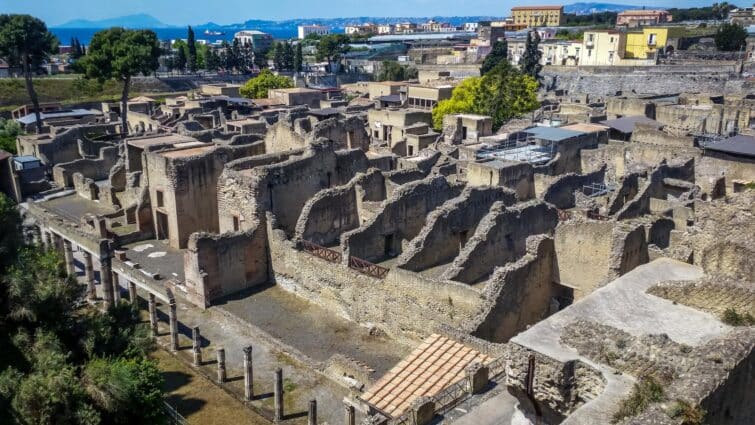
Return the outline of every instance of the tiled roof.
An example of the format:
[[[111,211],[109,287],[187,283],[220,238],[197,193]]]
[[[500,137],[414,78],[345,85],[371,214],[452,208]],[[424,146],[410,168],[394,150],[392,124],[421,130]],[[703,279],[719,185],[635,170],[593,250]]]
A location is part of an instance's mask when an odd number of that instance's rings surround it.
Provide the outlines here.
[[[416,399],[423,396],[432,397],[448,387],[465,378],[465,368],[475,362],[486,364],[492,361],[491,358],[465,345],[442,336],[435,334],[429,337],[407,357],[399,363],[361,396],[363,400],[383,413],[395,418],[405,413]]]

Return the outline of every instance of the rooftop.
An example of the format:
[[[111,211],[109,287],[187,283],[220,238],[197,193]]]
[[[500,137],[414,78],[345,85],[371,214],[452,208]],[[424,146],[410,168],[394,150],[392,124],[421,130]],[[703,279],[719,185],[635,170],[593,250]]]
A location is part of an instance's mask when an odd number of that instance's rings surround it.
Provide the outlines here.
[[[755,157],[755,137],[743,135],[736,135],[738,136],[731,137],[718,142],[712,143],[705,146],[706,149],[731,154],[751,157]]]
[[[586,133],[592,133],[604,131],[608,130],[609,127],[601,125],[592,124],[584,123],[577,123],[561,127],[562,129],[576,131]]]
[[[319,90],[311,89],[307,88],[303,88],[299,87],[300,88],[286,88],[274,89],[270,89],[271,92],[284,93],[318,93],[321,91]]]
[[[560,10],[564,8],[564,6],[547,5],[545,6],[522,6],[512,7],[511,9],[512,11],[525,10],[531,10],[535,9],[540,10]]]
[[[465,378],[465,368],[475,362],[486,364],[490,362],[491,358],[463,344],[437,334],[433,334],[364,393],[361,398],[368,403],[393,418],[400,416],[408,410],[412,402],[423,396],[432,397],[446,388]]]
[[[61,118],[78,118],[86,116],[102,115],[102,112],[84,109],[63,109],[65,110],[60,110],[41,113],[41,119],[43,120]],[[36,122],[36,116],[32,113],[17,119],[21,124],[28,125]]]
[[[140,138],[127,140],[127,144],[131,146],[143,149],[150,146],[174,144],[193,142],[197,140],[196,139],[186,136],[175,134],[170,134],[157,137]]]
[[[647,124],[656,124],[661,127],[661,124],[656,121],[651,119],[644,116],[628,116],[620,118],[606,121],[602,121],[599,123],[625,134],[631,133],[634,131],[636,124],[640,123]]]
[[[548,127],[538,126],[523,130],[523,132],[528,134],[538,139],[557,142],[580,136],[584,134],[584,132],[555,127]]]

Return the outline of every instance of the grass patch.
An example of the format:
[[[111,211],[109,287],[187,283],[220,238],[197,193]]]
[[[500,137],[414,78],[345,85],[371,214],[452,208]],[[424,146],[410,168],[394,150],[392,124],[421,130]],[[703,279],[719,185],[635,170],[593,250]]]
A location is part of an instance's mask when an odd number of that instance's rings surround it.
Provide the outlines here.
[[[118,82],[111,80],[101,83],[96,80],[90,80],[82,78],[36,78],[33,83],[39,98],[40,103],[55,102],[70,103],[96,101],[110,101],[120,99],[122,85]],[[0,80],[0,106],[11,108],[30,103],[23,79],[7,78]]]
[[[626,418],[636,416],[643,412],[651,403],[663,401],[664,397],[664,390],[660,383],[651,377],[641,377],[634,387],[628,398],[622,401],[617,412],[614,414],[612,423],[617,423]]]
[[[723,313],[721,317],[721,321],[729,326],[733,326],[737,327],[742,326],[751,326],[755,325],[755,318],[749,313],[740,314],[735,308],[727,308]]]
[[[668,416],[674,419],[680,420],[682,425],[703,425],[707,412],[698,406],[694,406],[682,400],[676,400],[668,409],[666,412]]]

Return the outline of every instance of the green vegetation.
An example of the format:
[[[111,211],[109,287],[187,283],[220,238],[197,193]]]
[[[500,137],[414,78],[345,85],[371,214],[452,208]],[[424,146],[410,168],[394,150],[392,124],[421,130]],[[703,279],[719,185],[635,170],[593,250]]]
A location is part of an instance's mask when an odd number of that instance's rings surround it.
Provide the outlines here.
[[[539,106],[537,98],[537,81],[531,77],[520,72],[506,61],[503,61],[482,77],[469,78],[463,81],[454,89],[451,98],[440,102],[433,110],[433,124],[435,129],[441,130],[444,116],[449,114],[470,113],[488,115],[493,118],[493,127],[495,131],[508,120],[534,110]]]
[[[491,51],[485,58],[481,66],[481,70],[480,71],[483,75],[491,71],[496,66],[503,61],[507,60],[508,52],[508,46],[507,42],[504,38],[502,41],[498,41],[494,42]]]
[[[666,412],[668,416],[674,419],[680,420],[682,425],[703,425],[707,412],[698,406],[693,406],[685,401],[681,400],[676,400],[668,409]]]
[[[737,327],[742,326],[751,326],[755,325],[755,318],[749,313],[739,313],[736,309],[732,308],[727,308],[723,313],[721,317],[721,321],[728,325]]]
[[[272,48],[268,54],[268,58],[273,60],[276,70],[283,71],[294,71],[295,67],[296,54],[292,45],[287,41],[279,42],[274,43]]]
[[[157,36],[152,30],[128,30],[121,28],[113,28],[96,33],[90,43],[89,50],[86,56],[80,60],[80,66],[85,72],[87,77],[96,79],[101,82],[110,79],[117,80],[122,83],[121,106],[121,115],[122,131],[128,134],[127,105],[132,78],[140,74],[149,75],[158,69],[159,65],[160,50]]]
[[[268,90],[272,89],[287,88],[293,88],[293,83],[290,78],[282,76],[277,76],[267,69],[263,69],[259,75],[249,80],[241,87],[240,92],[242,96],[255,99],[266,98],[268,97]]]
[[[9,198],[0,193],[0,345],[0,406],[4,424],[116,425],[137,423],[164,424],[162,378],[156,364],[146,357],[153,343],[146,325],[141,324],[129,304],[114,306],[107,312],[86,308],[75,308],[82,296],[83,288],[74,277],[67,274],[58,253],[23,244],[20,216]]]
[[[23,75],[29,99],[34,107],[34,112],[36,116],[37,133],[42,131],[42,123],[38,97],[33,85],[33,77],[40,66],[48,59],[50,54],[57,52],[58,48],[58,41],[53,34],[49,32],[44,22],[29,15],[0,15],[0,55],[11,67],[19,67]]]
[[[715,3],[711,6],[707,7],[693,8],[676,8],[668,9],[668,12],[672,15],[675,22],[694,20],[723,20],[728,16],[728,12],[733,6],[725,2],[721,3]]]
[[[22,133],[21,126],[13,120],[7,120],[0,117],[0,149],[16,155],[16,139],[18,135]]]
[[[543,54],[538,48],[541,40],[538,31],[530,31],[525,46],[525,50],[521,60],[521,68],[523,73],[531,77],[537,81],[540,79],[540,73],[543,67],[540,62]]]
[[[746,46],[747,31],[740,25],[736,24],[725,23],[719,27],[715,35],[715,42],[718,49],[724,51],[738,51]]]
[[[351,41],[349,37],[343,34],[330,34],[321,37],[317,43],[316,52],[316,58],[321,61],[326,60],[331,67],[334,62],[339,62],[343,54],[347,53],[350,49],[349,43]]]
[[[619,409],[613,416],[613,423],[617,423],[626,418],[635,416],[641,414],[651,403],[663,401],[664,397],[664,390],[660,383],[651,377],[640,377],[638,382],[634,386],[632,392],[629,397],[621,402]]]
[[[375,76],[375,81],[403,81],[413,79],[418,77],[418,72],[416,68],[402,65],[394,61],[383,61],[379,72]]]
[[[617,18],[617,12],[599,12],[601,13],[596,13],[584,15],[570,14],[564,14],[564,18],[565,26],[614,26]]]

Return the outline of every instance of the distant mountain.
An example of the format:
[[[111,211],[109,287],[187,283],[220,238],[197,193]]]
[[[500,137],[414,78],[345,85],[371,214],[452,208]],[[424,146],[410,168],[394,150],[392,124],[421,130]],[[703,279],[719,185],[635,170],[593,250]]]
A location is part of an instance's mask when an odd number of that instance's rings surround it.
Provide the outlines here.
[[[117,27],[145,29],[166,28],[171,28],[171,25],[165,24],[148,14],[137,14],[95,21],[79,19],[70,21],[61,25],[55,27],[58,28],[90,28],[95,29]]]
[[[629,9],[641,9],[642,6],[625,5],[608,3],[601,3],[581,2],[568,5],[565,6],[564,11],[566,13],[581,15],[587,15],[595,13],[608,12],[620,12]]]

